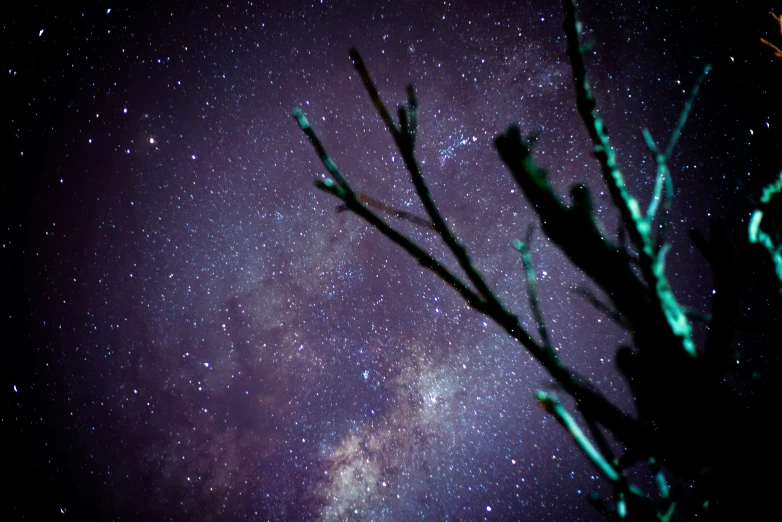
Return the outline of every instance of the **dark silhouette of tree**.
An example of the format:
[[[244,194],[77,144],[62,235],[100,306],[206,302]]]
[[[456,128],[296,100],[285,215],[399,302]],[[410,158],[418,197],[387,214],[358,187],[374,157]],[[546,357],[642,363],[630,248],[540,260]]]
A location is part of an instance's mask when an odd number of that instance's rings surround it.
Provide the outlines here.
[[[525,138],[515,125],[495,139],[495,146],[510,173],[539,216],[544,233],[603,290],[610,302],[604,303],[585,290],[584,296],[632,334],[632,346],[619,346],[616,361],[636,400],[637,416],[622,411],[579,374],[563,364],[551,342],[537,298],[535,272],[526,242],[513,242],[523,261],[536,334],[525,329],[520,319],[503,304],[474,265],[470,256],[438,210],[414,153],[419,119],[414,87],[407,87],[407,100],[394,118],[382,100],[360,54],[354,49],[349,53],[371,100],[395,142],[428,218],[400,211],[354,189],[331,158],[300,108],[294,111],[294,119],[310,141],[331,178],[315,181],[316,187],[342,200],[338,210],[356,213],[458,292],[474,309],[492,319],[533,356],[559,385],[559,391],[572,397],[585,429],[553,391],[536,391],[539,403],[561,423],[591,463],[615,487],[613,499],[591,498],[591,502],[610,519],[657,520],[763,518],[776,511],[775,496],[779,480],[760,471],[779,472],[781,439],[775,426],[781,392],[779,353],[765,353],[765,371],[744,373],[735,366],[734,336],[743,328],[761,328],[772,346],[781,339],[779,317],[753,321],[737,314],[744,281],[761,272],[775,273],[774,288],[767,298],[779,301],[782,288],[782,251],[778,216],[782,194],[782,177],[764,191],[748,229],[732,238],[723,224],[714,221],[708,237],[693,230],[691,238],[708,261],[714,273],[715,287],[710,313],[695,312],[679,304],[665,275],[667,215],[672,203],[672,181],[667,164],[710,67],[705,66],[666,146],[659,145],[645,128],[642,135],[656,159],[657,169],[652,200],[645,212],[627,187],[603,123],[598,115],[585,64],[580,24],[574,0],[564,0],[565,28],[579,114],[585,124],[610,195],[621,216],[622,230],[616,243],[606,236],[595,212],[588,186],[572,185],[568,204],[552,189],[547,172],[537,165],[531,152],[536,135]],[[457,259],[466,281],[386,221],[380,214],[412,222],[435,231]],[[654,477],[655,491],[646,491],[629,481],[628,470],[645,462]],[[704,346],[696,347],[690,322],[695,320],[708,323]]]

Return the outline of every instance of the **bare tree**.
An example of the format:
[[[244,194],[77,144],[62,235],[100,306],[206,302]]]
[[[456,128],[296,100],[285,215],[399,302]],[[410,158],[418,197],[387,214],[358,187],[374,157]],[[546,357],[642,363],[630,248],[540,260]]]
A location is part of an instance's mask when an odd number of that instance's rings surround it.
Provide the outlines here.
[[[778,235],[759,226],[782,189],[782,179],[767,189],[739,249],[724,227],[715,223],[708,238],[694,231],[692,237],[713,268],[716,284],[711,314],[693,311],[678,303],[665,275],[666,223],[673,195],[672,180],[667,164],[710,67],[705,66],[666,146],[658,145],[645,128],[642,135],[656,159],[657,171],[651,203],[645,211],[628,189],[590,88],[575,0],[564,0],[565,28],[578,108],[614,204],[620,213],[623,230],[616,242],[606,237],[594,210],[589,188],[582,184],[571,186],[569,205],[553,190],[546,171],[537,166],[531,152],[532,138],[525,138],[515,125],[495,139],[495,146],[510,173],[539,216],[544,233],[605,292],[611,303],[604,303],[587,292],[586,297],[630,332],[633,345],[619,347],[616,360],[636,400],[637,416],[631,416],[618,408],[578,373],[564,365],[553,346],[537,299],[535,273],[526,242],[513,242],[524,262],[529,300],[537,333],[528,331],[516,315],[503,304],[474,265],[470,255],[444,219],[432,197],[415,154],[419,107],[413,86],[407,87],[407,100],[394,117],[382,100],[358,50],[349,53],[371,100],[396,145],[426,213],[426,219],[393,208],[353,188],[324,147],[300,108],[293,115],[331,177],[314,182],[318,188],[342,200],[339,209],[356,213],[458,292],[472,308],[492,319],[535,358],[574,402],[587,431],[553,392],[538,390],[537,399],[565,428],[595,468],[614,486],[614,499],[590,499],[608,518],[635,520],[676,520],[697,516],[714,519],[740,515],[747,519],[772,507],[776,482],[759,473],[759,458],[748,448],[761,447],[772,466],[780,462],[779,442],[773,427],[780,396],[778,355],[772,355],[765,374],[737,375],[749,385],[750,393],[738,393],[725,376],[737,377],[729,362],[734,358],[731,339],[745,320],[736,315],[741,290],[740,275],[763,265],[758,256],[765,249],[776,265],[777,283],[782,282],[782,252]],[[386,221],[381,214],[423,225],[437,233],[456,258],[466,280]],[[642,462],[648,463],[656,484],[655,492],[644,491],[628,479],[628,470]],[[697,347],[692,335],[691,320],[706,321],[708,332],[703,346]],[[778,317],[766,323],[771,336],[779,337]],[[611,448],[624,448],[618,456]]]

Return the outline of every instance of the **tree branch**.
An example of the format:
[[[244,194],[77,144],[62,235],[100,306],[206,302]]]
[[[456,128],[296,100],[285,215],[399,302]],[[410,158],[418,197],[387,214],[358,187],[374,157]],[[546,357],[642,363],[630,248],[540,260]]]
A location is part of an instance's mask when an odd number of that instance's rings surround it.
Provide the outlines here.
[[[580,41],[581,24],[578,20],[575,0],[563,0],[565,15],[565,29],[576,91],[577,106],[595,148],[595,154],[600,164],[603,175],[615,204],[619,209],[631,240],[640,253],[642,274],[657,304],[651,312],[662,311],[667,325],[656,326],[667,328],[672,337],[676,338],[678,344],[692,357],[696,356],[695,346],[691,336],[692,328],[687,318],[682,311],[666,280],[663,269],[665,265],[657,258],[650,232],[650,223],[642,213],[638,202],[627,189],[623,175],[617,165],[615,153],[611,145],[603,123],[597,114],[595,101],[588,80],[584,57],[584,51]]]
[[[653,221],[661,198],[663,187],[665,187],[665,204],[659,227],[659,231],[656,243],[656,251],[660,249],[664,241],[667,220],[672,203],[673,195],[673,183],[667,163],[671,156],[694,104],[700,89],[711,69],[711,65],[707,64],[695,84],[687,101],[684,106],[668,144],[664,151],[659,150],[647,129],[643,129],[642,133],[647,145],[656,156],[657,172],[653,196],[647,211],[647,219],[650,225]]]
[[[358,52],[352,49],[351,55],[371,98],[400,150],[419,196],[434,226],[478,291],[474,291],[413,242],[391,227],[361,202],[345,178],[328,155],[309,124],[299,110],[293,114],[300,126],[312,143],[325,166],[336,180],[318,180],[315,186],[341,199],[348,209],[358,214],[417,259],[420,264],[436,273],[460,293],[472,307],[488,316],[504,329],[510,336],[519,341],[565,390],[573,396],[582,410],[610,429],[621,440],[627,444],[640,440],[639,432],[640,428],[633,419],[620,410],[590,385],[585,379],[561,364],[555,350],[537,343],[524,328],[516,315],[507,310],[496,297],[472,263],[464,248],[448,227],[436,206],[424,181],[413,152],[413,144],[400,133],[381,99],[373,82]],[[573,192],[575,213],[588,215],[591,210],[587,190],[583,187]],[[409,106],[417,110],[417,103],[408,88]],[[408,129],[412,128],[412,119],[405,124]]]
[[[531,239],[534,228],[530,225],[526,237],[526,242],[522,242],[517,240],[513,242],[514,248],[521,254],[523,267],[526,275],[527,288],[527,292],[533,317],[544,347],[549,350],[554,350],[551,340],[544,322],[543,314],[540,308],[536,287],[536,278],[534,265],[532,263],[528,247]]]
[[[395,141],[419,197],[436,230],[445,243],[455,256],[460,265],[481,296],[492,306],[502,309],[503,307],[473,264],[465,248],[449,228],[436,205],[422,174],[414,154],[413,135],[410,131],[413,123],[408,123],[405,110],[400,110],[406,133],[401,133],[397,128],[380,96],[359,52],[355,48],[349,53],[377,110]],[[417,102],[412,86],[408,86],[407,90],[409,107],[411,115],[417,114]],[[415,121],[417,127],[417,116],[413,116]]]
[[[539,389],[536,393],[536,397],[543,408],[552,415],[566,428],[582,451],[603,476],[613,483],[617,483],[621,477],[620,473],[602,454],[591,442],[578,425],[576,421],[564,407],[554,393],[549,393]]]
[[[754,211],[750,220],[748,233],[750,243],[757,243],[763,246],[769,254],[774,265],[777,278],[782,284],[782,243],[775,245],[773,240],[770,235],[761,229],[760,224],[769,205],[773,196],[779,197],[782,196],[782,170],[779,175],[779,179],[773,183],[765,187],[761,196],[759,208]],[[782,293],[782,287],[780,287],[780,293]]]
[[[423,266],[436,274],[459,293],[470,305],[480,311],[485,311],[486,303],[455,275],[446,268],[437,260],[408,238],[393,228],[361,202],[345,177],[328,154],[311,126],[301,110],[297,108],[293,112],[294,118],[313,146],[326,169],[336,180],[315,180],[316,187],[342,200],[347,208],[363,218],[382,233],[405,250]]]

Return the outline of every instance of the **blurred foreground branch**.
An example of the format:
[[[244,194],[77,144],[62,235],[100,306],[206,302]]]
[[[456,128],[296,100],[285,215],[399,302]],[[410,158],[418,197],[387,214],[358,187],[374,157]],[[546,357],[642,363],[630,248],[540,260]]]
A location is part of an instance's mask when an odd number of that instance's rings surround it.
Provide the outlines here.
[[[514,243],[524,262],[527,292],[539,342],[526,330],[518,316],[506,307],[473,263],[472,257],[441,214],[431,194],[415,152],[419,121],[417,96],[412,86],[406,88],[406,102],[398,107],[395,118],[382,99],[361,55],[353,48],[349,54],[373,104],[396,145],[427,216],[423,218],[397,209],[354,189],[326,150],[301,109],[294,110],[294,119],[309,140],[330,177],[316,180],[316,187],[342,201],[337,210],[354,212],[458,292],[472,308],[493,320],[535,358],[570,397],[589,428],[593,441],[552,393],[537,391],[538,400],[566,429],[587,458],[614,487],[613,501],[592,497],[592,503],[608,517],[625,520],[673,520],[694,517],[720,519],[761,513],[772,504],[774,485],[757,472],[757,462],[745,449],[759,444],[770,452],[769,462],[780,463],[780,446],[773,435],[769,405],[777,405],[782,391],[771,381],[776,373],[749,376],[748,387],[765,390],[763,394],[744,393],[726,384],[735,377],[730,350],[741,288],[737,276],[754,272],[721,227],[715,225],[708,239],[696,232],[693,238],[714,269],[716,286],[711,313],[700,313],[678,303],[665,275],[665,257],[671,246],[665,242],[665,225],[673,194],[668,162],[711,66],[704,66],[665,149],[658,147],[647,129],[642,133],[658,165],[651,203],[645,213],[628,189],[590,87],[575,1],[563,0],[565,26],[577,104],[610,195],[621,216],[621,232],[617,243],[608,238],[595,212],[589,189],[581,183],[570,187],[568,204],[552,188],[547,172],[533,161],[531,139],[525,139],[518,126],[512,126],[494,140],[497,152],[540,219],[543,232],[601,289],[611,303],[604,303],[588,291],[582,291],[590,301],[631,333],[633,345],[619,348],[615,359],[636,400],[637,416],[627,415],[560,359],[544,321],[537,294],[535,271],[528,247],[531,235]],[[384,220],[381,214],[417,224],[437,234],[455,257],[466,278],[460,277],[408,236]],[[770,253],[782,282],[782,253],[778,231],[760,229],[772,198],[782,194],[782,173],[778,182],[767,189],[750,223],[749,242],[760,244]],[[650,462],[657,493],[646,492],[626,481],[627,471],[638,462]],[[697,347],[692,335],[691,316],[707,323],[708,333],[702,347]],[[616,458],[601,429],[605,428],[624,451]],[[664,473],[674,477],[670,487]]]

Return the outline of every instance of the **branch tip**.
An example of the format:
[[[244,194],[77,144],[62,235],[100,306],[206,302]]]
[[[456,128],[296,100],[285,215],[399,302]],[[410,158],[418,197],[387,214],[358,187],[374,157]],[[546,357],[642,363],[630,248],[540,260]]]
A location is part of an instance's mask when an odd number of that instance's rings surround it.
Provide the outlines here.
[[[295,107],[292,113],[293,118],[295,119],[298,125],[301,129],[306,131],[307,129],[311,128],[310,124],[301,108]]]

